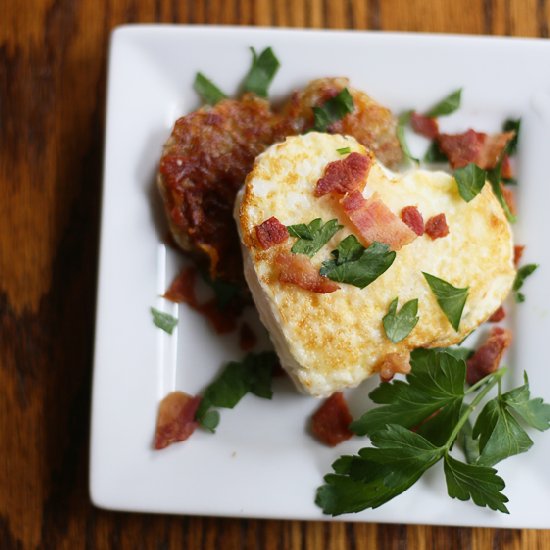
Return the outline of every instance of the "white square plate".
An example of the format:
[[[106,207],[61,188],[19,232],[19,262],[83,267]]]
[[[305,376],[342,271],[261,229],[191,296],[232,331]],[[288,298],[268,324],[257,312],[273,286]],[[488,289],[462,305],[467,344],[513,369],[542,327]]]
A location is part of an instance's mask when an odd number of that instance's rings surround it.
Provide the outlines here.
[[[336,457],[362,447],[358,438],[331,450],[308,437],[305,423],[319,401],[297,394],[284,379],[276,381],[272,402],[247,395],[234,410],[221,410],[221,421],[215,436],[198,429],[191,439],[158,452],[151,449],[158,403],[166,393],[175,389],[199,393],[227,360],[242,356],[230,337],[222,338],[212,333],[202,318],[185,306],[170,305],[159,298],[182,262],[177,253],[164,247],[154,178],[162,145],[170,133],[176,118],[200,106],[192,86],[196,71],[203,71],[223,90],[234,93],[250,65],[250,46],[260,49],[272,45],[282,65],[270,91],[280,98],[320,76],[348,76],[354,87],[363,90],[396,112],[412,107],[422,111],[457,87],[464,87],[462,109],[441,121],[445,131],[460,131],[472,127],[482,131],[498,131],[504,118],[522,116],[522,129],[518,165],[519,222],[516,227],[517,242],[528,244],[525,261],[543,264],[526,286],[527,301],[508,315],[516,336],[513,351],[508,356],[514,382],[520,383],[523,368],[528,370],[534,395],[550,400],[550,378],[546,359],[550,325],[550,291],[544,274],[550,264],[548,157],[550,142],[550,41],[537,40],[423,35],[205,27],[137,26],[120,28],[113,33],[110,53],[106,145],[93,394],[90,488],[94,504],[111,509],[188,514],[328,520],[314,504],[314,493]],[[547,464],[550,453],[550,435],[533,432],[534,448],[526,454],[506,460],[497,468],[507,483],[510,516],[448,498],[441,468],[433,468],[410,490],[378,509],[340,518],[357,521],[537,528],[550,528],[550,477]],[[179,326],[171,337],[154,327],[149,309],[153,305],[179,316]],[[361,413],[367,393],[378,381],[370,380],[350,395],[355,414]]]

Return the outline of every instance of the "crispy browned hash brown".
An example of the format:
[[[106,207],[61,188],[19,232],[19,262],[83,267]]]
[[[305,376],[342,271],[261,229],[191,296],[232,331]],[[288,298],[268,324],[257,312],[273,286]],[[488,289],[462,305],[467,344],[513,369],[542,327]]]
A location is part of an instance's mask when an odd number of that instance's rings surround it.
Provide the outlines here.
[[[301,134],[312,128],[314,119],[313,108],[321,105],[348,86],[348,80],[344,78],[326,78],[313,81],[303,90],[295,92],[280,109],[274,110],[267,101],[249,93],[238,99],[224,99],[213,106],[205,106],[177,120],[170,137],[164,146],[159,168],[158,185],[162,195],[171,232],[177,244],[209,267],[211,277],[236,282],[242,282],[242,264],[239,241],[232,211],[236,194],[253,166],[255,157],[273,143],[284,140],[287,136]],[[353,96],[354,111],[328,127],[328,132],[350,135],[372,150],[382,162],[391,167],[399,163],[403,155],[396,135],[397,121],[391,112],[362,92],[348,88]]]

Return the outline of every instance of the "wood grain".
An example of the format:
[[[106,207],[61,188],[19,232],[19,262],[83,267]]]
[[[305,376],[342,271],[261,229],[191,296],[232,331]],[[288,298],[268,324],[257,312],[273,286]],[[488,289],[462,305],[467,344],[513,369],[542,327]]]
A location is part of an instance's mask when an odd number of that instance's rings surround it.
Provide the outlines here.
[[[547,37],[550,20],[550,0],[338,0],[227,0],[182,1],[176,0],[32,0],[23,3],[0,0],[0,46],[0,424],[0,549],[158,548],[215,549],[409,549],[550,549],[550,531],[476,529],[389,525],[246,520],[160,516],[114,513],[96,509],[90,505],[87,490],[87,457],[103,133],[106,59],[109,33],[118,24],[136,22],[165,22],[364,29],[536,36]]]

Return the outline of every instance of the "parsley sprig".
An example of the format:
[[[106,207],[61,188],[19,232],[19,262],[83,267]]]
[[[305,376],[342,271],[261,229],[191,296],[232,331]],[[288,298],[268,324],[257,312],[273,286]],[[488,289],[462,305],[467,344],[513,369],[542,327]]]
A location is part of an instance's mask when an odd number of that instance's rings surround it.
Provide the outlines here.
[[[290,235],[298,238],[290,250],[295,254],[300,253],[311,257],[317,253],[343,226],[339,224],[337,219],[330,220],[323,224],[322,218],[316,218],[308,224],[299,224],[287,226]]]
[[[261,97],[267,97],[269,87],[280,66],[280,64],[271,47],[267,47],[258,55],[254,48],[250,47],[253,56],[252,65],[245,79],[243,87],[245,92],[251,92]]]
[[[369,285],[387,270],[392,264],[396,256],[395,251],[390,251],[388,245],[377,242],[373,243],[367,248],[360,244],[355,235],[350,235],[340,242],[337,248],[331,252],[333,259],[324,261],[320,270],[320,274],[334,281],[347,283],[362,289]]]
[[[333,464],[334,472],[324,477],[325,484],[317,490],[316,502],[326,514],[337,515],[381,506],[410,487],[432,466],[442,459],[449,497],[473,501],[477,505],[508,513],[505,503],[509,500],[502,492],[506,485],[492,466],[504,458],[527,450],[533,444],[519,422],[542,431],[550,428],[550,406],[538,398],[531,399],[526,377],[524,386],[506,393],[500,393],[500,382],[507,369],[496,371],[465,390],[466,366],[464,360],[455,358],[445,351],[427,350],[416,350],[412,355],[411,363],[412,369],[405,382],[397,380],[390,384],[383,384],[370,394],[374,402],[382,406],[370,410],[350,426],[359,435],[368,435],[373,445],[359,450],[358,455],[344,455]],[[464,463],[451,455],[452,448],[459,435],[466,435],[470,441],[470,463]],[[470,416],[497,384],[499,388],[498,396],[486,403],[471,432]]]
[[[418,309],[418,299],[413,299],[405,303],[399,312],[397,311],[398,301],[396,297],[390,304],[388,312],[383,318],[383,324],[386,335],[392,342],[397,343],[401,341],[409,335],[416,325],[419,319],[417,315]]]
[[[202,73],[198,72],[196,75],[193,87],[206,104],[213,105],[227,97],[217,86]]]
[[[258,353],[250,353],[241,362],[233,361],[227,364],[217,379],[206,387],[200,404],[195,416],[198,422],[209,431],[214,432],[219,422],[219,412],[212,407],[232,408],[248,393],[252,393],[259,397],[271,399],[272,395],[271,385],[272,377],[272,370],[279,360],[273,351]]]
[[[313,131],[326,132],[330,125],[338,121],[354,111],[354,103],[352,95],[346,87],[334,97],[333,97],[324,102],[322,106],[317,107],[313,107],[314,121]]]

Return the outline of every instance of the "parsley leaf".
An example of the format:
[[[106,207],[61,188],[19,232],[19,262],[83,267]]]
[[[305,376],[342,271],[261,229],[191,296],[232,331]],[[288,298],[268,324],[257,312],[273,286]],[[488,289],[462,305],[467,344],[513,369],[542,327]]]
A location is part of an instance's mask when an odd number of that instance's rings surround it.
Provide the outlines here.
[[[358,435],[372,435],[388,424],[398,424],[406,428],[418,427],[417,432],[435,444],[440,444],[449,437],[450,429],[458,420],[463,399],[466,368],[464,361],[456,359],[446,352],[418,348],[411,353],[411,371],[406,377],[406,382],[395,380],[391,383],[382,384],[369,394],[373,402],[383,405],[370,410],[350,424],[350,429]]]
[[[340,155],[342,155],[346,154],[351,153],[351,147],[347,146],[349,147],[346,147],[338,148],[337,151]]]
[[[541,431],[550,429],[550,405],[543,403],[541,398],[531,399],[528,380],[525,373],[524,378],[524,385],[513,390],[499,395],[487,403],[479,415],[473,429],[473,438],[479,438],[479,448],[481,453],[477,463],[490,466],[510,456],[527,451],[533,444],[533,442],[518,421],[518,418],[526,424]]]
[[[526,278],[530,276],[539,266],[538,264],[527,264],[518,269],[516,276],[513,283],[512,289],[515,293],[516,302],[521,303],[525,301],[525,297],[523,293],[519,292],[522,287],[524,283]]]
[[[339,224],[337,219],[330,220],[323,225],[321,218],[316,218],[308,224],[302,224],[292,225],[287,227],[290,235],[299,238],[290,250],[295,254],[300,253],[311,257],[325,245],[343,226]]]
[[[396,256],[395,251],[390,251],[388,245],[375,242],[365,249],[358,241],[354,235],[350,235],[338,244],[337,249],[330,252],[335,259],[323,261],[320,274],[327,277],[333,281],[347,283],[363,289],[385,272],[392,264]]]
[[[479,438],[480,455],[477,461],[479,465],[491,466],[510,456],[527,451],[533,444],[531,439],[507,409],[506,404],[500,397],[496,397],[487,403],[479,415],[474,426],[472,435],[475,439]]]
[[[506,150],[507,154],[511,156],[515,154],[517,150],[517,147],[521,125],[521,119],[507,119],[504,123],[502,128],[504,132],[513,131],[515,132],[515,136],[507,145]]]
[[[419,165],[419,159],[413,156],[409,148],[405,138],[405,128],[410,122],[411,116],[413,112],[412,109],[401,114],[398,118],[398,122],[396,132],[398,140],[405,158]]]
[[[401,341],[409,335],[416,325],[419,319],[417,315],[418,307],[418,299],[414,299],[409,301],[404,304],[399,312],[397,312],[398,298],[395,298],[390,304],[388,313],[383,317],[383,324],[386,335],[392,342],[397,343]]]
[[[433,445],[422,437],[399,426],[390,424],[372,436],[371,440],[375,448],[362,448],[357,456],[350,457],[345,465],[338,461],[332,466],[344,473],[346,465],[350,470],[344,474],[330,474],[324,477],[326,484],[318,489],[316,496],[316,503],[326,513],[334,516],[350,512],[355,512],[368,508],[376,508],[403,492],[415,483],[425,471],[441,458],[443,450]]]
[[[224,93],[207,78],[202,73],[198,72],[196,75],[195,80],[193,86],[195,90],[203,100],[206,103],[212,105],[227,97]]]
[[[241,362],[229,362],[216,380],[207,386],[195,417],[203,427],[213,432],[219,421],[219,413],[210,410],[211,407],[233,408],[246,393],[252,393],[263,398],[271,399],[272,393],[271,389],[272,369],[279,362],[275,352],[263,352],[258,354],[252,353],[248,354]]]
[[[422,272],[437,300],[440,307],[457,333],[458,331],[459,323],[468,294],[468,287],[464,288],[458,288],[439,278],[424,272]]]
[[[526,373],[524,373],[524,385],[520,387],[503,394],[502,399],[509,408],[524,422],[528,425],[540,431],[544,431],[550,428],[550,404],[545,404],[541,398],[530,398],[529,382]]]
[[[486,181],[486,172],[474,163],[469,163],[467,166],[456,169],[453,173],[453,178],[455,179],[459,193],[466,202],[470,202],[473,198],[479,194],[484,186]]]
[[[313,107],[314,119],[313,131],[325,132],[328,129],[330,125],[346,116],[348,114],[354,112],[354,103],[352,95],[347,88],[345,88],[335,96],[325,101],[323,105],[319,107]]]
[[[516,217],[511,211],[506,201],[502,192],[501,175],[502,161],[503,163],[504,154],[503,152],[496,166],[492,169],[487,172],[487,177],[492,187],[494,193],[502,207],[504,212],[507,219],[510,223],[514,223],[516,221]]]
[[[435,105],[427,112],[425,116],[433,118],[441,116],[449,115],[455,111],[460,107],[462,88],[459,88],[447,96]]]
[[[444,464],[444,469],[449,496],[465,501],[471,499],[479,506],[487,506],[494,510],[500,511],[504,513],[509,513],[504,503],[508,501],[507,497],[500,492],[505,486],[504,482],[497,474],[495,469],[487,467],[462,463],[446,453]]]
[[[250,48],[253,55],[253,62],[251,68],[244,81],[244,91],[254,93],[261,97],[267,97],[270,84],[279,68],[280,64],[270,46],[262,51],[258,56],[254,48]]]
[[[160,311],[153,307],[151,307],[150,310],[152,314],[154,325],[167,333],[171,335],[174,329],[178,323],[178,319],[167,313]]]

